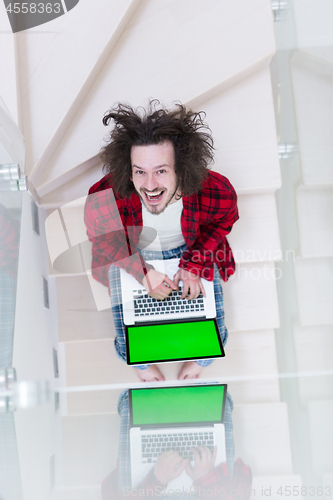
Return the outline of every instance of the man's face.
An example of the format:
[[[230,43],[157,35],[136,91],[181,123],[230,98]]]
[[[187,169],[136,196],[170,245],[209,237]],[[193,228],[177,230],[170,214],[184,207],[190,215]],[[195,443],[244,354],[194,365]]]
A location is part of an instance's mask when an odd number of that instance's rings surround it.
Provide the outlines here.
[[[173,145],[170,141],[166,141],[156,145],[133,146],[131,152],[132,175],[131,179],[137,192],[148,210],[154,214],[160,214],[168,205],[177,201],[176,194],[180,194],[177,188],[177,179],[175,171],[175,158]]]

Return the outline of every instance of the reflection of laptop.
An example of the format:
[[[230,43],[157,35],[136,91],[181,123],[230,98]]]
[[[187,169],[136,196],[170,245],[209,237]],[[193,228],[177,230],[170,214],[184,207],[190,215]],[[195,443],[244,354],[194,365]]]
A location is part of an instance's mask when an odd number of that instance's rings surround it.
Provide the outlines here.
[[[169,449],[173,449],[184,458],[194,459],[189,448],[200,445],[206,446],[212,450],[217,445],[217,454],[215,466],[226,461],[224,423],[224,414],[227,391],[227,385],[216,384],[212,385],[199,384],[186,386],[164,387],[129,390],[130,416],[130,439],[132,488],[137,486],[154,466],[159,455]],[[169,483],[169,487],[189,487],[193,482],[184,471],[179,478]]]
[[[198,298],[190,301],[186,299],[180,300],[181,290],[171,292],[167,298],[162,301],[151,298],[147,293],[143,285],[140,285],[134,277],[125,271],[121,269],[120,272],[124,321],[125,325],[132,325],[141,322],[168,321],[190,318],[214,318],[216,315],[214,287],[213,283],[203,279],[201,280],[206,292],[206,299],[200,294]],[[164,273],[172,279],[175,274],[178,270],[179,259],[170,259],[168,260],[161,260],[147,261],[157,270]]]

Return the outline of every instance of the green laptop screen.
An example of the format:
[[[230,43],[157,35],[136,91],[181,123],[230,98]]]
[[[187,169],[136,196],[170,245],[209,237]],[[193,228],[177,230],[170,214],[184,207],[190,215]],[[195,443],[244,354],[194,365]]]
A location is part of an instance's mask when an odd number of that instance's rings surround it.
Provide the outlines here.
[[[223,402],[225,386],[221,385],[213,386],[198,386],[132,390],[132,413],[133,425],[170,424],[175,423],[218,422],[222,421]]]
[[[194,359],[206,357],[217,357],[222,355],[219,339],[217,334],[214,320],[207,320],[203,321],[189,322],[166,324],[156,324],[128,327],[127,331],[128,339],[129,363],[143,363],[164,361],[182,359]]]

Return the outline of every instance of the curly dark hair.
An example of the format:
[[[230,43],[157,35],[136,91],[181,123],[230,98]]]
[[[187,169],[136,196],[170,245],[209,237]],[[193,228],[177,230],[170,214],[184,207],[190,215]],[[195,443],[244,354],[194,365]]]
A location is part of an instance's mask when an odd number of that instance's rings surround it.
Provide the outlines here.
[[[175,154],[175,170],[178,181],[178,187],[183,196],[193,194],[200,190],[210,164],[214,159],[213,155],[214,147],[210,129],[204,121],[206,114],[202,112],[193,112],[181,104],[176,104],[174,109],[169,110],[161,106],[159,101],[151,100],[147,110],[139,107],[136,111],[129,105],[120,103],[106,113],[103,119],[103,123],[106,127],[114,119],[115,125],[109,136],[108,144],[102,148],[100,155],[104,164],[103,172],[111,175],[113,186],[116,192],[125,197],[129,197],[135,190],[134,185],[130,178],[132,174],[132,170],[130,154],[132,146],[158,144],[168,140],[173,143]]]

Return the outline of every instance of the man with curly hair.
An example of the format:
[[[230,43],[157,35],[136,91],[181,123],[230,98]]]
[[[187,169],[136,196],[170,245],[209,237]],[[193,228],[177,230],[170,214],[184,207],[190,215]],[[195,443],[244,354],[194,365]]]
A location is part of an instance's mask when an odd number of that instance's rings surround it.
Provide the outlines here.
[[[224,323],[223,298],[220,276],[225,282],[235,269],[235,263],[226,236],[238,218],[237,197],[234,189],[226,177],[208,169],[213,160],[213,141],[209,128],[204,121],[204,113],[193,112],[180,104],[169,110],[159,105],[159,101],[151,101],[147,110],[135,109],[128,105],[120,104],[106,113],[102,121],[106,127],[111,121],[115,123],[107,144],[101,151],[106,176],[90,188],[85,211],[85,221],[89,239],[93,244],[92,274],[96,279],[110,288],[111,302],[117,335],[115,341],[116,351],[121,359],[126,360],[125,338],[120,289],[119,268],[123,268],[143,284],[150,296],[158,300],[164,300],[178,286],[179,280],[183,282],[182,299],[192,300],[204,291],[201,279],[214,280],[217,320],[222,343],[226,343],[228,333]],[[172,279],[156,270],[146,260],[180,258],[179,269]],[[178,379],[198,378],[204,366],[208,366],[213,360],[200,360],[183,363]],[[157,365],[143,365],[135,368],[142,381],[165,380]]]

